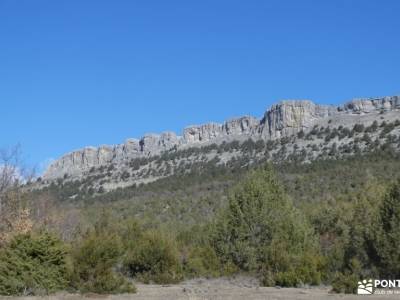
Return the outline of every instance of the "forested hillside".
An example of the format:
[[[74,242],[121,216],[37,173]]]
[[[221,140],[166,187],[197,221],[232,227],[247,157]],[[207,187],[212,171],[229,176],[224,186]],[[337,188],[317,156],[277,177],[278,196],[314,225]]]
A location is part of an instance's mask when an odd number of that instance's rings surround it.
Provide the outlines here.
[[[398,244],[400,222],[400,159],[399,120],[375,122],[367,126],[356,124],[352,128],[314,126],[311,131],[267,141],[259,140],[232,141],[185,149],[173,149],[156,156],[131,160],[122,174],[115,172],[113,164],[96,168],[79,180],[65,176],[56,180],[44,181],[40,178],[21,183],[11,177],[8,186],[1,191],[0,261],[0,294],[42,294],[68,289],[83,292],[110,293],[135,292],[133,280],[148,283],[173,283],[200,276],[212,277],[246,274],[256,277],[264,286],[299,286],[329,284],[335,292],[354,292],[358,278],[396,278],[400,276]],[[138,171],[142,180],[151,175],[158,180],[143,181],[110,189],[102,187],[113,176],[120,176],[117,180],[129,182]]]
[[[151,183],[78,199],[65,198],[69,185],[60,183],[43,190],[20,194],[30,212],[17,214],[21,223],[36,229],[45,228],[63,239],[52,242],[53,236],[31,235],[17,235],[2,255],[10,255],[14,250],[25,251],[25,247],[47,247],[45,243],[63,246],[63,252],[56,252],[60,259],[72,259],[74,265],[67,265],[57,271],[63,274],[64,281],[51,281],[51,287],[46,282],[54,277],[41,279],[47,271],[42,269],[33,289],[42,288],[51,291],[69,286],[82,291],[111,292],[134,291],[125,278],[158,283],[174,282],[198,276],[217,276],[241,273],[254,274],[264,285],[299,286],[306,284],[332,284],[334,291],[355,292],[357,279],[367,276],[383,276],[394,279],[400,273],[397,242],[400,212],[398,208],[400,204],[398,173],[400,162],[397,151],[381,150],[339,159],[321,159],[306,163],[296,162],[247,167],[209,167],[188,174],[176,175]],[[0,276],[0,282],[8,287],[2,293],[22,293],[15,284]],[[10,261],[4,260],[0,267],[9,272],[13,269]],[[116,273],[111,266],[120,265]],[[45,255],[57,255],[47,251]],[[14,225],[17,232],[21,226]],[[19,278],[21,285],[25,279]],[[33,275],[36,267],[32,266]],[[108,264],[99,263],[106,260]]]

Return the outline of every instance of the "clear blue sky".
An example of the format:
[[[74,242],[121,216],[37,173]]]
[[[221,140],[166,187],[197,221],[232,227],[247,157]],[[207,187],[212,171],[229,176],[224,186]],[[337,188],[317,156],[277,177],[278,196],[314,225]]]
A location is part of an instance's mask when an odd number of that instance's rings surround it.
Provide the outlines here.
[[[0,148],[20,143],[28,164],[41,164],[45,161],[86,145],[112,144],[121,142],[129,137],[141,137],[144,133],[171,130],[180,133],[183,126],[211,121],[220,121],[245,114],[261,116],[267,107],[278,100],[290,98],[308,98],[317,102],[337,104],[355,97],[400,94],[400,0],[267,1],[202,0],[198,1],[70,0],[66,1],[44,0],[0,0]]]

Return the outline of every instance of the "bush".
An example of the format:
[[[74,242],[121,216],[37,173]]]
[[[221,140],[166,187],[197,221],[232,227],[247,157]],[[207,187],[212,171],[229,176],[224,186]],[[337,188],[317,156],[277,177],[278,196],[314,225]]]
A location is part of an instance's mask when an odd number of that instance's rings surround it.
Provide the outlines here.
[[[213,248],[209,246],[196,246],[189,250],[188,256],[184,263],[184,273],[191,277],[202,277],[200,276],[209,277],[209,276],[214,277],[221,275],[227,271],[223,270],[220,261],[215,252]]]
[[[131,249],[129,249],[123,262],[124,270],[130,275],[139,278],[146,282],[165,283],[174,283],[180,281],[182,278],[182,271],[181,264],[179,260],[179,253],[176,244],[170,239],[164,236],[160,232],[154,231],[148,231],[143,235]]]
[[[353,128],[353,131],[358,132],[356,133],[360,133],[363,132],[365,128],[363,124],[355,124]]]
[[[357,275],[349,273],[338,273],[335,277],[332,283],[332,290],[337,293],[356,293],[357,287],[358,278]]]
[[[398,278],[400,275],[400,249],[399,245],[400,237],[400,180],[397,183],[392,185],[385,196],[379,208],[379,214],[377,224],[375,230],[375,249],[377,257],[376,262],[379,272],[382,277],[393,278]]]
[[[273,278],[274,279],[275,285],[289,287],[297,287],[301,282],[301,281],[294,270],[288,270],[290,271],[280,272],[276,273]],[[263,282],[266,283],[265,279]]]
[[[122,254],[121,242],[118,236],[104,232],[98,232],[94,231],[88,233],[73,252],[74,269],[74,273],[72,277],[72,283],[74,287],[82,292],[93,292],[102,294],[107,293],[122,293],[135,292],[135,287],[119,274],[114,271]]]
[[[317,250],[312,231],[306,221],[294,207],[285,194],[268,166],[251,173],[249,177],[240,185],[236,189],[234,193],[229,200],[229,205],[225,213],[220,216],[216,224],[212,243],[218,256],[222,259],[223,263],[232,263],[242,270],[247,271],[259,271],[276,276],[276,280],[281,280],[286,285],[297,285],[291,280],[282,278],[292,277],[293,266],[303,267],[304,260],[299,263],[299,258],[306,252],[318,256]],[[303,276],[304,283],[313,283],[311,277]],[[311,270],[306,272],[317,272],[314,266],[310,266]]]
[[[304,131],[302,130],[301,130],[297,133],[297,137],[300,139],[303,139],[305,135]]]
[[[325,265],[324,261],[320,255],[312,249],[309,249],[310,252],[305,252],[298,255],[294,253],[288,253],[284,244],[278,245],[274,244],[270,247],[271,249],[269,255],[268,263],[264,265],[264,269],[262,273],[262,283],[267,286],[279,285],[280,286],[300,286],[307,284],[317,285],[321,283],[321,278],[325,269]]]
[[[0,251],[0,294],[5,295],[21,295],[48,294],[66,288],[68,283],[67,278],[67,273],[66,251],[63,243],[58,239],[47,233],[39,234],[25,234],[16,236],[4,247]]]

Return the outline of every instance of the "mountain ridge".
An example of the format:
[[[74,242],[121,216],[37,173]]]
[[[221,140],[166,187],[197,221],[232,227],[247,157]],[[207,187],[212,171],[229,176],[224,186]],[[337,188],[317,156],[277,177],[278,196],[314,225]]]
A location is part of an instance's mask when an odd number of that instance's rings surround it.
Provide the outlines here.
[[[283,100],[267,109],[262,118],[258,118],[248,115],[229,119],[223,123],[211,122],[199,125],[186,126],[180,136],[173,132],[169,131],[158,134],[146,134],[141,139],[129,138],[123,144],[111,145],[102,145],[98,147],[89,146],[66,154],[52,163],[44,173],[43,178],[47,180],[51,180],[66,176],[78,176],[94,167],[107,165],[111,163],[120,164],[133,159],[151,157],[172,149],[184,149],[192,147],[199,147],[213,143],[218,144],[235,140],[243,141],[249,138],[256,140],[272,140],[293,135],[301,131],[308,132],[315,124],[326,122],[330,118],[335,118],[338,124],[350,121],[354,123],[358,122],[365,123],[362,116],[391,111],[397,111],[400,107],[400,96],[387,96],[374,98],[357,98],[338,106],[316,104],[310,100]]]

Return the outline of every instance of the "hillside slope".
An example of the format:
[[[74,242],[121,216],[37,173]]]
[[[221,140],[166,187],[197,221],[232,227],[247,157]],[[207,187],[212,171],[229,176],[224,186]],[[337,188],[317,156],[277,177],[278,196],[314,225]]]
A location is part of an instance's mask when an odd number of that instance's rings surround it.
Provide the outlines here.
[[[121,188],[134,188],[138,186],[173,176],[180,177],[190,174],[212,174],[222,169],[233,170],[242,170],[267,161],[274,163],[309,163],[315,160],[336,160],[356,155],[381,152],[386,149],[398,153],[400,146],[400,115],[396,110],[384,113],[362,115],[357,119],[364,121],[353,124],[341,125],[344,119],[340,117],[340,123],[334,119],[327,120],[325,126],[316,124],[308,132],[300,131],[296,134],[266,141],[262,139],[257,140],[249,139],[242,141],[235,140],[230,142],[215,143],[197,147],[170,150],[154,156],[131,159],[119,164],[111,163],[90,168],[79,175],[71,175],[67,174],[54,180],[40,179],[34,184],[34,188],[42,188],[61,183],[73,186],[74,194],[68,194],[71,199],[85,195],[87,196],[100,195]]]
[[[310,139],[309,133],[324,129],[326,134],[330,130],[341,131],[342,138],[338,141],[337,146],[348,144],[354,139],[346,133],[346,129],[351,130],[355,124],[369,126],[375,121],[380,121],[392,122],[399,118],[400,96],[353,100],[339,107],[315,104],[309,100],[289,101],[283,101],[267,110],[262,119],[247,116],[227,121],[223,124],[211,123],[198,126],[190,126],[185,129],[181,137],[172,132],[165,132],[160,135],[154,134],[146,135],[140,139],[129,139],[123,144],[112,146],[89,147],[69,153],[52,163],[43,175],[44,181],[51,181],[60,178],[81,179],[107,170],[107,182],[103,182],[103,188],[107,190],[130,185],[134,183],[149,182],[175,173],[176,164],[180,165],[191,164],[200,160],[189,153],[198,151],[191,148],[202,149],[201,161],[210,161],[218,157],[222,164],[243,155],[238,150],[238,144],[250,140],[257,143],[257,148],[263,148],[263,144],[269,144],[268,150],[271,157],[280,150],[273,144],[296,140],[296,151],[307,151],[307,146],[314,148],[313,152],[318,152],[318,156],[326,146],[330,147],[333,143],[321,145],[319,139]],[[164,163],[159,158],[171,153],[175,153],[175,161],[172,166]],[[233,145],[228,149],[221,147],[223,143]],[[183,159],[179,153],[185,153]],[[217,156],[214,150],[220,151]]]

